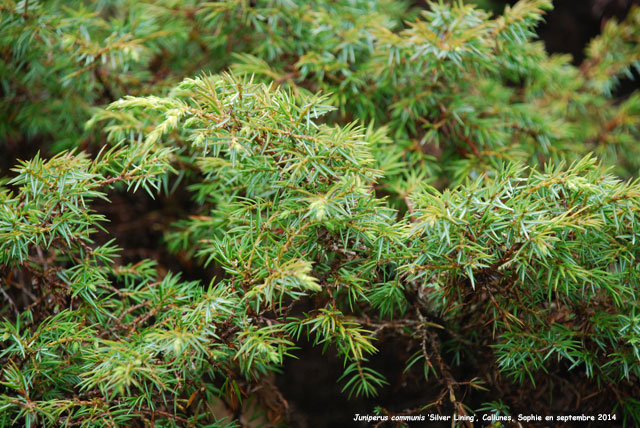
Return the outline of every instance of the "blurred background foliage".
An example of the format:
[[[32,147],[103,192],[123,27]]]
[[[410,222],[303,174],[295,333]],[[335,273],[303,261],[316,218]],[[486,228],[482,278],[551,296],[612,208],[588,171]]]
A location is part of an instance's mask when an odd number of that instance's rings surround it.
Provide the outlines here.
[[[0,70],[3,97],[1,130],[6,171],[15,153],[35,154],[36,148],[52,154],[62,149],[100,147],[104,137],[84,125],[95,109],[125,96],[164,93],[185,77],[203,72],[218,72],[231,65],[236,72],[250,74],[299,90],[322,91],[332,94],[331,102],[340,109],[333,119],[342,122],[359,119],[388,125],[396,143],[389,157],[404,156],[410,164],[423,163],[432,177],[441,177],[439,188],[464,176],[495,167],[495,159],[523,160],[535,163],[573,157],[592,151],[618,167],[617,172],[625,177],[637,175],[636,133],[638,98],[630,95],[629,77],[633,76],[638,34],[632,30],[637,11],[627,19],[628,24],[616,24],[631,9],[630,1],[559,2],[549,19],[529,21],[527,7],[507,5],[506,22],[499,18],[491,24],[480,10],[462,13],[479,21],[453,35],[459,43],[441,63],[419,62],[412,45],[433,43],[425,35],[419,14],[425,3],[406,4],[400,1],[300,2],[290,1],[231,1],[221,2],[161,1],[145,2],[109,1],[60,3],[29,1],[8,1],[1,5],[3,60]],[[518,68],[497,65],[496,49],[510,49]],[[493,47],[471,39],[491,30],[498,36]],[[494,14],[501,14],[506,4],[493,0],[478,4]],[[538,43],[520,43],[526,38],[536,39],[539,33],[553,56],[548,56]],[[465,126],[438,126],[446,117],[458,117]],[[423,73],[435,76],[418,84],[414,80]],[[460,68],[452,74],[442,66]],[[518,139],[517,148],[505,142]],[[500,24],[513,33],[501,33]]]

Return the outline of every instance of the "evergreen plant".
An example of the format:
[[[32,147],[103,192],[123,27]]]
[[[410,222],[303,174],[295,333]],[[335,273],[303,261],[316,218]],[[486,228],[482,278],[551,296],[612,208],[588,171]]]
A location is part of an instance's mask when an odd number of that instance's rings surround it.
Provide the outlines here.
[[[360,412],[405,419],[428,413],[463,416],[487,412],[515,419],[519,413],[603,415],[629,427],[640,424],[640,199],[639,161],[640,93],[619,97],[616,84],[640,68],[640,8],[632,9],[624,21],[610,20],[587,48],[585,61],[576,67],[567,55],[548,55],[534,33],[551,1],[523,0],[496,16],[463,2],[430,2],[422,12],[392,0],[227,0],[215,2],[117,0],[56,2],[7,0],[0,8],[1,144],[10,147],[37,145],[43,154],[17,161],[0,185],[0,426],[217,427],[291,425],[290,398],[280,390],[280,373],[304,346],[339,359],[342,374],[335,379],[347,399],[366,398],[371,407]],[[152,259],[125,261],[97,204],[125,191],[141,199],[172,195],[186,190],[191,201],[165,235],[166,248],[177,256],[219,273],[189,282]],[[407,397],[405,406],[391,406],[376,400],[386,390]],[[384,365],[390,360],[403,360],[400,371]],[[514,425],[504,419],[491,421],[494,427]]]

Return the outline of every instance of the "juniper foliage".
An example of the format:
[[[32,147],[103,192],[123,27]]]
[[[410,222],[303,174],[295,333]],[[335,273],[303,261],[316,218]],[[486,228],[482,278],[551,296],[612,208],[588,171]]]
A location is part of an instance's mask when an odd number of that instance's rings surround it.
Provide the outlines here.
[[[64,147],[89,148],[91,154],[76,150],[20,161],[0,187],[0,314],[0,426],[168,426],[233,427],[262,411],[264,423],[287,425],[289,404],[273,380],[306,343],[339,357],[343,374],[335,379],[346,396],[370,398],[392,387],[419,403],[408,408],[375,407],[380,415],[412,415],[429,410],[466,415],[480,410],[504,414],[532,411],[530,400],[542,390],[552,395],[534,410],[548,415],[560,390],[584,413],[611,413],[628,425],[640,423],[639,381],[640,205],[637,146],[640,99],[637,93],[621,100],[613,96],[617,80],[639,64],[640,9],[633,9],[624,22],[609,21],[588,47],[585,63],[575,68],[567,56],[549,56],[533,37],[549,0],[522,0],[496,17],[463,2],[434,2],[420,14],[399,2],[350,0],[306,2],[294,0],[195,2],[75,2],[69,7],[27,0],[3,5],[0,38],[6,60],[0,71],[4,92],[2,127],[7,143],[48,140],[43,149],[51,154]],[[220,270],[219,277],[187,282],[149,258],[125,264],[95,203],[118,192],[167,193],[186,188],[193,203],[165,236],[167,247],[178,256]],[[379,361],[388,355],[403,359],[404,373],[388,373]]]

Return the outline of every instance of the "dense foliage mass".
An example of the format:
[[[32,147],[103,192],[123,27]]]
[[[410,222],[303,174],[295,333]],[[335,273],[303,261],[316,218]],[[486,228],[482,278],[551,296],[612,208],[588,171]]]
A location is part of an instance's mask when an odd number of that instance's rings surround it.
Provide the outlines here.
[[[616,82],[640,67],[640,9],[632,9],[624,21],[610,20],[589,46],[584,63],[575,67],[568,56],[547,54],[533,31],[551,5],[549,0],[521,0],[498,17],[462,2],[433,2],[422,12],[392,0],[227,0],[218,2],[117,0],[54,2],[9,0],[0,6],[0,82],[2,89],[0,131],[5,147],[38,146],[43,153],[17,163],[0,185],[0,426],[165,426],[224,427],[291,423],[289,397],[278,389],[278,374],[305,346],[339,358],[343,375],[336,377],[346,398],[366,397],[374,404],[360,413],[409,416],[426,412],[466,415],[481,411],[501,414],[607,413],[628,426],[640,425],[640,194],[639,167],[640,94],[615,97]],[[135,192],[141,198],[187,192],[191,201],[164,237],[167,248],[182,259],[214,268],[220,275],[190,282],[151,259],[124,261],[96,204],[122,192]],[[389,406],[373,397],[386,389],[407,398],[404,406]],[[384,360],[402,359],[402,370],[385,367]]]

